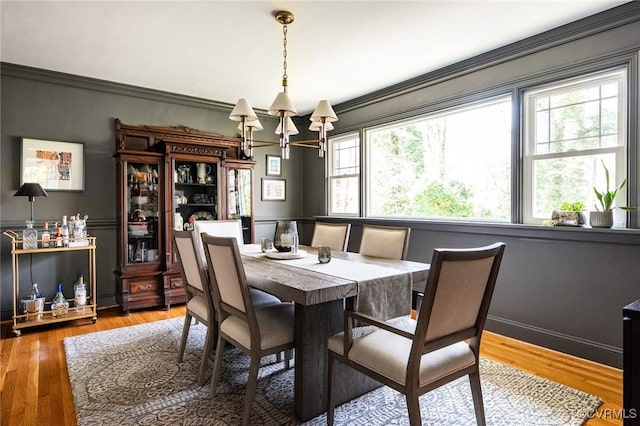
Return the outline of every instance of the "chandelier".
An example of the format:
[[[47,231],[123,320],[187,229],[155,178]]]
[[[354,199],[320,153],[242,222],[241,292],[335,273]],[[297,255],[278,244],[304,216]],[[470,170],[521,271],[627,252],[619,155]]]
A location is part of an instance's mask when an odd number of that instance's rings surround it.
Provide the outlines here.
[[[327,132],[333,129],[332,122],[339,120],[328,100],[321,100],[310,117],[311,123],[309,130],[319,132],[318,139],[298,141],[291,141],[290,136],[300,133],[290,117],[297,116],[297,111],[287,92],[288,85],[287,64],[287,33],[288,25],[294,21],[294,15],[287,11],[278,11],[274,13],[275,21],[282,25],[283,31],[283,63],[282,90],[276,97],[269,109],[268,114],[280,117],[275,133],[279,135],[279,142],[260,140],[253,139],[253,132],[262,130],[263,128],[256,114],[246,98],[240,98],[234,107],[229,117],[232,121],[240,121],[238,128],[241,132],[241,150],[243,155],[249,158],[253,156],[253,147],[273,145],[278,144],[282,150],[282,159],[289,159],[291,145],[319,149],[319,157],[324,157],[327,148],[326,143]]]

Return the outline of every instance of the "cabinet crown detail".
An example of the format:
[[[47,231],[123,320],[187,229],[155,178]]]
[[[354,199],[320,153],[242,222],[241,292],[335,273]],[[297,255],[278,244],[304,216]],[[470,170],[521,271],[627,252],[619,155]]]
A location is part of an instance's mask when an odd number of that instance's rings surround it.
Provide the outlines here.
[[[144,125],[126,125],[116,118],[116,151],[157,151],[163,149],[162,145],[169,146],[199,146],[202,155],[228,156],[232,158],[239,158],[240,148],[240,138],[234,137],[227,137],[217,133],[206,132],[184,126],[167,127]],[[214,150],[217,152],[208,152]]]

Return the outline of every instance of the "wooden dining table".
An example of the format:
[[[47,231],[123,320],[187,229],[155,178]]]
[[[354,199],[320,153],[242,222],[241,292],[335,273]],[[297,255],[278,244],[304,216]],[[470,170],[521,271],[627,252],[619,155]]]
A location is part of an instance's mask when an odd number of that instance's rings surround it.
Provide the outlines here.
[[[250,244],[241,247],[242,259],[249,285],[271,293],[283,300],[295,302],[295,330],[294,414],[300,421],[305,421],[325,412],[327,404],[327,368],[328,364],[327,339],[343,330],[345,305],[384,319],[410,314],[412,288],[424,288],[430,264],[410,261],[383,259],[346,252],[332,252],[332,261],[322,265],[317,259],[317,249],[305,246],[298,247],[306,256],[299,259],[273,260],[260,251],[260,245]],[[338,363],[336,371],[338,379],[334,388],[334,400],[339,404],[350,400],[380,386],[382,384]]]

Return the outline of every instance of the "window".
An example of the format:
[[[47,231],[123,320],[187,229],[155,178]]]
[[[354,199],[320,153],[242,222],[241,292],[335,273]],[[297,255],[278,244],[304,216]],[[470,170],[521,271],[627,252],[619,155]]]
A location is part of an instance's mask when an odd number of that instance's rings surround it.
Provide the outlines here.
[[[511,97],[500,97],[389,125],[368,129],[365,134],[367,157],[366,177],[367,181],[367,215],[372,216],[440,218],[474,220],[511,221]]]
[[[329,185],[329,215],[360,215],[360,143],[358,133],[353,133],[329,139],[329,153],[328,157],[329,165],[329,171],[328,175]]]
[[[523,98],[523,134],[525,143],[524,166],[524,223],[537,223],[550,218],[553,210],[558,210],[563,202],[583,202],[590,210],[596,203],[593,187],[605,188],[605,176],[603,162],[610,171],[612,186],[626,177],[626,135],[625,131],[626,91],[625,69],[620,69],[579,78],[525,91]],[[615,225],[624,225],[625,216],[623,212],[616,212]],[[617,198],[617,203],[626,203],[625,191],[621,191]]]

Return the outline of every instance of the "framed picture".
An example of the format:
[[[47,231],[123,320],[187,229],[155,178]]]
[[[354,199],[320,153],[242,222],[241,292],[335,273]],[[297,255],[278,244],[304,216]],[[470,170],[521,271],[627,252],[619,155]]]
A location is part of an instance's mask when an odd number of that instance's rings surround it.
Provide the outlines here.
[[[21,157],[21,166],[20,185],[27,182],[38,183],[47,191],[84,191],[84,155],[83,151],[84,145],[80,143],[63,142],[22,138]]]
[[[285,201],[286,197],[286,179],[270,179],[262,178],[262,193],[261,199],[264,201]]]
[[[266,154],[266,176],[281,176],[281,156],[270,155]]]

